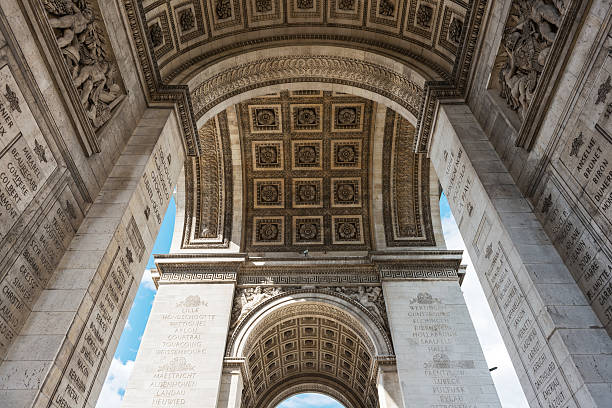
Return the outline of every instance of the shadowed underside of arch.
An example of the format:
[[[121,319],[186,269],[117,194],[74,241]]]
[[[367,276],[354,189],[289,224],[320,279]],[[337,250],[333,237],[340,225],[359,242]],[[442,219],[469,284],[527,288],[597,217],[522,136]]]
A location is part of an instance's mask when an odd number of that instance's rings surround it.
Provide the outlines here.
[[[412,152],[416,128],[399,114],[368,99],[340,92],[302,89],[277,92],[256,97],[229,107],[203,124],[198,132],[202,155],[186,160],[185,181],[179,187],[178,209],[185,214],[184,225],[177,224],[177,235],[182,233],[181,249],[226,250],[249,252],[300,252],[307,248],[313,251],[360,251],[393,247],[436,246],[433,229],[431,195],[438,183],[431,183],[427,155]],[[372,199],[382,196],[382,205],[374,205]]]
[[[332,396],[351,408],[379,407],[376,387],[377,355],[382,350],[377,350],[367,332],[356,318],[332,305],[325,295],[316,301],[288,301],[289,305],[283,305],[281,298],[254,314],[240,332],[234,351],[245,358],[245,386],[242,396],[242,406],[261,408],[273,407],[282,400],[299,392],[318,391]],[[376,330],[370,327],[369,331]]]
[[[416,148],[423,153],[426,149],[434,107],[438,97],[460,97],[465,87],[485,8],[486,0],[451,0],[436,2],[375,0],[366,4],[363,0],[324,1],[318,0],[196,0],[147,1],[123,0],[134,41],[143,70],[146,88],[153,102],[176,102],[185,134],[185,145],[189,156],[201,153],[196,135],[197,118],[215,115],[207,110],[238,94],[272,84],[274,75],[290,78],[284,82],[295,82],[305,67],[314,71],[327,68],[328,72],[319,78],[322,82],[343,83],[379,94],[419,118]],[[300,53],[288,59],[270,60],[269,49],[286,46],[293,47],[304,44],[317,48],[328,46],[344,48],[344,52],[335,55],[342,60],[310,58],[299,59],[306,56],[317,56],[314,52]],[[412,85],[404,85],[412,82],[407,67],[432,82],[420,84],[421,92]],[[236,57],[241,63],[232,63],[238,71],[223,73],[218,64]],[[207,70],[216,75],[200,83],[196,88],[191,80]],[[356,54],[369,57],[369,65],[356,68],[354,58]],[[376,83],[350,83],[349,78],[376,78]],[[386,72],[388,65],[383,59],[391,60],[400,68],[394,73]],[[244,55],[255,50],[259,61],[255,66]],[[343,72],[344,80],[329,74],[333,72]],[[231,86],[217,87],[225,77]],[[216,97],[208,96],[207,90],[220,91]],[[392,89],[384,89],[387,83],[393,83]],[[201,99],[213,98],[208,104]],[[291,80],[291,71],[298,74]]]

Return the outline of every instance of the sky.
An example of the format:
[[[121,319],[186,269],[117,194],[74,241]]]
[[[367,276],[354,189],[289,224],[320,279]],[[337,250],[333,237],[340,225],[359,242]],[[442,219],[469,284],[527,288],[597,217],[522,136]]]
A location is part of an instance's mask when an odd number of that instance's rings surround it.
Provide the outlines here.
[[[527,402],[493,317],[450,209],[446,198],[443,193],[440,202],[440,211],[444,236],[449,249],[464,249],[463,263],[468,265],[466,276],[462,285],[462,290],[489,367],[499,367],[491,373],[503,408],[528,408]],[[156,291],[149,270],[156,267],[151,256],[139,288],[98,401],[96,408],[119,408],[121,403],[129,377],[133,369],[137,352],[151,309]],[[276,408],[343,408],[340,403],[324,395],[312,393],[295,395],[283,402]],[[176,207],[172,197],[153,249],[152,254],[165,254],[169,252],[173,232]]]

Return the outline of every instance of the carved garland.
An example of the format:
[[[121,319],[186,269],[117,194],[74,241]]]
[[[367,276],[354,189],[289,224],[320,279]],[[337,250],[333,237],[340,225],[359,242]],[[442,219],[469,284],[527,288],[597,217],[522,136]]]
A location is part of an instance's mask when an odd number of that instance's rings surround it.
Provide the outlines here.
[[[448,97],[453,98],[462,96],[465,91],[480,30],[487,0],[475,0],[467,11],[461,41],[464,45],[460,49],[460,55],[455,61],[451,80],[426,82],[424,96],[416,109],[419,119],[417,130],[418,136],[415,140],[415,151],[426,153],[436,105],[439,99]],[[182,85],[170,86],[165,85],[161,79],[155,58],[151,54],[152,47],[149,43],[150,39],[143,25],[145,18],[141,2],[134,0],[123,0],[135,45],[141,64],[147,89],[152,100],[156,102],[176,103],[185,135],[187,155],[199,155],[199,147],[196,135],[196,123],[191,106],[191,101],[187,86]],[[399,100],[394,95],[384,95],[393,100]],[[407,104],[405,109],[415,109]],[[251,85],[251,89],[261,85]],[[380,93],[378,89],[371,90]],[[339,82],[335,80],[328,82]],[[360,84],[350,84],[356,86]]]
[[[264,86],[284,83],[313,81],[343,84],[369,90],[385,96],[403,106],[414,115],[418,117],[423,92],[422,88],[402,75],[377,65],[351,58],[324,56],[315,56],[307,57],[299,56],[293,56],[273,57],[240,65],[226,70],[214,76],[200,85],[191,92],[195,117],[199,118],[215,106],[232,96]]]

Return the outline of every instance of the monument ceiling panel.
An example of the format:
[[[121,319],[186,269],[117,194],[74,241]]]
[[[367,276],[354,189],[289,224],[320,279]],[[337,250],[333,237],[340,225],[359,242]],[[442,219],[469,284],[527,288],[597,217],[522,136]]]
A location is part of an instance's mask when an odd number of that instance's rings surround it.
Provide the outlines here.
[[[373,102],[355,96],[316,92],[286,92],[261,98],[255,98],[237,106],[245,171],[246,227],[246,250],[265,251],[342,250],[366,250],[370,248],[369,217],[369,168]]]
[[[169,81],[190,65],[215,57],[228,50],[276,40],[283,41],[302,38],[310,38],[334,42],[353,42],[361,47],[366,46],[391,50],[401,56],[409,55],[415,60],[425,64],[438,76],[445,77],[451,74],[460,41],[468,6],[467,2],[459,0],[407,0],[403,1],[377,0],[366,2],[362,0],[333,0],[326,2],[319,0],[160,0],[143,2],[144,15],[154,53],[162,78]]]
[[[364,342],[361,335],[342,322],[334,318],[303,314],[294,317],[271,320],[265,325],[266,330],[257,332],[257,338],[252,341],[245,355],[247,372],[243,402],[246,407],[256,407],[272,393],[282,392],[285,385],[297,378],[315,379],[319,382],[328,384],[352,401],[358,401],[360,407],[378,407],[376,387],[371,381],[376,365],[371,346]]]
[[[415,153],[412,149],[416,128],[405,119],[391,109],[387,109],[385,120],[383,156],[383,212],[385,227],[386,244],[393,247],[410,246],[423,246],[436,245],[432,224],[430,204],[429,160],[424,153]]]

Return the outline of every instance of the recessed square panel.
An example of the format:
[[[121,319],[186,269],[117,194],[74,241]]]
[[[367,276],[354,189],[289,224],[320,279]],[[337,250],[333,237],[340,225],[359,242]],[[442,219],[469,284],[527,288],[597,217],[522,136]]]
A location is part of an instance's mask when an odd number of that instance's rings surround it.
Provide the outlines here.
[[[323,244],[323,216],[293,216],[293,245],[319,244]]]
[[[253,170],[283,170],[283,145],[282,141],[253,141],[252,144]]]
[[[291,130],[295,132],[322,132],[322,114],[323,110],[321,104],[292,104],[290,107]]]
[[[395,0],[372,0],[370,3],[367,21],[367,26],[384,30],[396,33],[399,33],[400,27],[400,17],[402,14],[402,10],[403,6],[406,2]]]
[[[253,27],[258,26],[274,24],[277,24],[282,22],[283,7],[285,3],[284,1],[274,0],[248,0],[247,2],[249,10],[248,17],[249,25]]]
[[[287,18],[289,22],[322,22],[323,20],[322,0],[288,0],[288,13]]]
[[[293,170],[322,170],[322,140],[302,140],[296,141],[295,139],[292,143],[292,166]]]
[[[322,208],[322,178],[294,178],[292,181],[292,188],[293,208]]]
[[[351,177],[353,178],[331,178],[331,202],[333,207],[361,207],[361,178],[357,177],[357,178]]]
[[[362,7],[363,0],[329,0],[328,5],[329,21],[336,23],[352,24],[353,25],[361,24],[362,16]]]
[[[332,218],[332,240],[334,244],[363,244],[364,240],[363,235],[363,224],[361,215],[334,215]]]
[[[268,178],[264,179],[253,179],[254,195],[254,208],[284,208],[284,179],[280,178]]]
[[[364,105],[360,103],[361,104],[332,104],[332,115],[331,128],[332,132],[359,132],[363,130],[363,117]]]
[[[253,217],[253,245],[284,245],[284,217]]]
[[[348,169],[361,169],[361,155],[362,149],[361,140],[357,139],[351,140],[331,140],[331,170]]]
[[[249,105],[249,112],[251,132],[255,134],[260,133],[282,133],[282,126],[281,105],[275,105]]]

